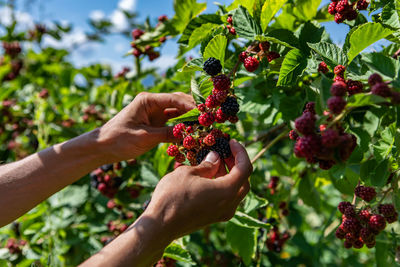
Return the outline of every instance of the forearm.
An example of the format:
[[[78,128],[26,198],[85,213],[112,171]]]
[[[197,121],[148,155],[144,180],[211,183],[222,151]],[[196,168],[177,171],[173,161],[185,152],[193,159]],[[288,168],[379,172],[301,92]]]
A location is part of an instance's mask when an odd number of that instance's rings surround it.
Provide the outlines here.
[[[41,202],[50,196],[78,179],[93,169],[104,163],[104,153],[101,153],[97,139],[98,129],[64,143],[55,145],[54,146],[32,155],[22,160],[12,163],[6,165],[0,166],[0,205],[2,208],[2,216],[0,216],[0,226],[5,225],[22,215]]]
[[[151,266],[160,259],[166,246],[173,240],[168,229],[163,223],[161,217],[155,213],[150,212],[146,212],[135,221],[136,222],[104,248],[81,265],[81,267],[92,266],[131,266],[146,267]]]

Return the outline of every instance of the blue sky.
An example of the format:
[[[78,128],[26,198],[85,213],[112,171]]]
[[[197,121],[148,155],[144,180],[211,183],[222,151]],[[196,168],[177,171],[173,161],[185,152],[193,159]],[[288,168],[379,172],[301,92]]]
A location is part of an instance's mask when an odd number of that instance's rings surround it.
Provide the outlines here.
[[[68,22],[74,24],[74,29],[70,36],[62,42],[57,42],[48,38],[45,43],[67,48],[73,43],[85,43],[84,37],[83,33],[89,29],[87,21],[89,17],[98,16],[105,16],[111,19],[123,28],[123,22],[118,13],[119,8],[135,11],[139,14],[139,21],[143,21],[148,15],[155,20],[160,15],[165,14],[172,18],[173,14],[173,0],[98,0],[94,1],[76,0],[36,0],[30,5],[26,5],[26,0],[17,0],[18,16],[28,24],[32,21],[43,21],[50,22],[55,20]],[[86,44],[72,54],[71,59],[79,65],[85,65],[92,62],[100,62],[111,64],[117,72],[123,65],[132,66],[132,57],[123,57],[124,53],[130,49],[130,40],[116,35],[112,35],[106,39],[106,43],[94,44]],[[170,40],[162,49],[160,58],[152,63],[146,62],[147,67],[153,65],[167,67],[174,63],[174,58],[176,54],[177,48],[176,42]],[[338,25],[333,22],[328,23],[324,23],[334,42],[340,44],[344,42],[345,34],[348,30],[348,26],[344,25]],[[207,0],[207,8],[206,12],[215,12],[217,7],[212,0]],[[219,0],[218,2],[228,5],[233,0]],[[5,18],[0,9],[0,21]],[[329,0],[322,0],[323,4],[329,2]]]

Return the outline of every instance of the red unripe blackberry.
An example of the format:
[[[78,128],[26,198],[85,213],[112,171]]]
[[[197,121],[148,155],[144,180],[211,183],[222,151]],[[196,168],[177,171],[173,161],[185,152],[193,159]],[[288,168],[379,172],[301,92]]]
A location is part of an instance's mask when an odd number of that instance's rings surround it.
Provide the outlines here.
[[[344,220],[342,226],[343,224],[343,230],[348,233],[356,233],[360,228],[361,227],[360,224],[357,219],[353,218],[346,218],[346,220]]]
[[[133,38],[134,39],[136,40],[139,39],[144,33],[145,32],[140,29],[134,29],[134,31],[133,29],[131,33]]]
[[[335,235],[338,239],[344,239],[346,235],[346,234],[339,226],[336,230]]]
[[[340,146],[339,144],[340,152],[340,156],[342,160],[342,161],[346,161],[349,158],[356,147],[357,145],[357,139],[354,135],[350,134],[344,134],[340,136]]]
[[[308,112],[306,113],[305,113],[301,116],[295,120],[295,126],[298,132],[305,135],[311,134],[315,132],[315,121],[316,119],[314,115],[309,112]]]
[[[360,230],[360,236],[361,240],[365,243],[369,243],[374,240],[374,235],[370,229],[365,227]]]
[[[331,87],[330,90],[332,96],[345,96],[347,91],[347,87],[346,83],[339,81],[338,82],[334,82]]]
[[[134,49],[133,51],[133,55],[138,58],[138,56],[139,58],[142,53],[139,49],[138,49]]]
[[[343,77],[346,69],[346,67],[342,65],[337,65],[334,69],[334,74],[338,76]]]
[[[344,242],[344,246],[346,249],[350,249],[353,245],[353,244],[347,241]]]
[[[201,114],[198,119],[200,124],[204,126],[209,126],[213,124],[215,120],[215,119],[214,115],[210,112],[206,112],[208,113]]]
[[[233,123],[234,124],[238,122],[239,120],[238,116],[234,115],[236,116],[229,116],[228,118],[229,122]]]
[[[203,139],[203,143],[207,145],[207,146],[211,146],[215,145],[216,141],[216,140],[215,136],[210,133],[211,134],[209,134]]]
[[[359,93],[361,93],[363,90],[363,84],[359,81],[348,80],[346,83],[347,83],[347,90],[349,94],[349,95],[353,95]]]
[[[205,61],[203,65],[203,69],[208,75],[213,76],[214,76],[221,72],[222,68],[222,66],[219,60],[213,57],[210,57]]]
[[[332,96],[334,97],[330,97],[327,102],[327,105],[330,111],[335,114],[339,114],[342,112],[346,105],[347,104],[345,100],[341,97],[337,96]]]
[[[321,132],[322,138],[321,137],[322,145],[331,148],[336,147],[339,143],[339,135],[337,131],[332,129],[326,129],[325,131]]]
[[[259,65],[259,61],[254,57],[248,56],[250,57],[247,57],[244,61],[244,67],[245,67],[247,71],[252,72],[253,72],[257,69]]]
[[[345,79],[343,77],[339,76],[335,75],[337,76],[335,76],[333,81],[336,82],[345,82]]]
[[[328,13],[332,15],[335,15],[336,11],[336,4],[338,3],[334,2],[331,2],[328,7]]]
[[[175,145],[170,145],[167,150],[167,154],[172,157],[174,157],[178,155],[179,153],[179,148]]]
[[[386,83],[382,82],[380,83],[376,83],[376,84],[372,86],[371,90],[372,94],[378,95],[383,97],[387,97],[391,96],[391,91],[389,87]]]
[[[270,43],[267,41],[263,42],[260,42],[259,45],[260,50],[263,50],[261,51],[267,52],[270,48]]]
[[[290,139],[296,141],[299,137],[298,133],[294,130],[291,130],[289,133],[289,135]]]
[[[336,163],[335,161],[331,160],[320,160],[318,161],[319,163],[319,168],[324,170],[328,170],[332,168]]]
[[[112,199],[108,201],[107,204],[107,208],[112,209],[116,207],[116,202],[115,204],[114,199],[113,201]]]
[[[219,90],[215,90],[215,92],[213,89],[213,94],[215,97],[216,101],[220,102],[218,104],[222,103],[226,100],[228,92],[229,91],[222,90],[224,91]]]
[[[337,13],[334,15],[334,19],[337,24],[342,23],[345,19],[344,15],[341,13]]]
[[[182,123],[178,123],[180,124],[175,125],[173,129],[173,133],[174,137],[179,138],[183,138],[183,134],[181,133],[183,133],[185,129],[185,125]]]
[[[314,154],[320,149],[320,141],[317,135],[309,135],[308,136],[304,136],[300,138],[296,141],[295,148],[295,153],[297,157],[313,158]]]
[[[369,221],[369,227],[375,230],[380,231],[384,230],[386,226],[386,222],[384,217],[380,215],[374,214],[376,215],[372,215]]]
[[[224,101],[221,105],[221,109],[223,113],[229,116],[234,116],[238,113],[239,109],[239,105],[236,98],[232,96],[226,98],[225,103]]]
[[[326,63],[325,62],[321,62],[318,67],[318,72],[324,73],[324,74],[328,72],[329,72],[329,70]]]
[[[192,126],[188,126],[186,129],[186,131],[189,135],[190,134],[194,132],[194,128]]]
[[[175,161],[179,163],[183,163],[186,159],[184,154],[179,153],[175,158]]]
[[[354,243],[357,239],[358,241],[358,237],[353,233],[346,233],[345,236],[346,241],[352,243]]]
[[[360,198],[367,202],[369,202],[376,197],[376,192],[374,188],[372,187],[361,186],[357,186],[355,189],[355,195]]]
[[[39,97],[43,99],[49,98],[48,97],[49,95],[49,91],[46,89],[42,89],[39,94]]]
[[[386,217],[385,216],[386,221],[390,224],[396,222],[398,218],[398,214],[396,211],[393,215]]]
[[[168,19],[167,15],[162,15],[158,17],[158,21],[161,22],[167,21]]]
[[[192,136],[187,136],[183,141],[183,145],[185,148],[190,150],[191,149],[195,148],[197,146],[197,142],[195,138]]]
[[[370,212],[368,210],[362,209],[364,210],[360,210],[359,214],[357,215],[359,215],[359,219],[364,222],[367,222],[365,223],[369,222],[369,220],[371,216]]]
[[[371,75],[370,75],[368,79],[368,83],[371,87],[372,86],[378,83],[382,83],[383,81],[382,77],[379,74],[375,73]]]
[[[236,35],[236,31],[234,27],[231,27],[229,30],[229,31],[232,35]]]
[[[272,51],[267,54],[267,58],[268,62],[270,62],[280,57],[280,54],[274,51]]]
[[[217,100],[216,96],[212,94],[213,95],[209,95],[206,100],[205,105],[209,108],[214,108],[220,105],[220,102]]]
[[[213,84],[215,89],[218,90],[229,90],[230,86],[231,86],[231,82],[228,76],[227,76],[223,74],[213,77]]]
[[[338,206],[339,211],[340,211],[343,215],[347,207],[351,207],[353,205],[349,202],[340,202]]]
[[[245,59],[248,57],[247,52],[244,51],[240,53],[239,56],[239,60],[244,63]]]
[[[315,107],[315,102],[308,102],[306,105],[305,109],[303,113],[308,112],[309,112],[314,115],[316,114]]]
[[[397,212],[392,204],[380,204],[378,207],[378,209],[379,213],[383,215],[385,217],[389,217],[395,214]]]
[[[224,112],[220,109],[218,109],[215,116],[215,121],[218,123],[223,123],[227,120],[229,116],[223,113]]]
[[[360,10],[365,10],[367,9],[369,4],[367,0],[359,0],[357,3],[357,9]]]
[[[197,161],[196,160],[197,156],[195,152],[193,151],[189,151],[186,153],[186,157],[188,161],[189,161],[192,166],[197,165]]]
[[[197,107],[200,112],[205,112],[206,110],[206,105],[204,104],[199,104]]]
[[[270,181],[268,185],[268,188],[271,189],[275,189],[278,185],[279,181],[279,177],[276,176],[272,176]]]
[[[99,183],[98,187],[97,188],[101,193],[105,193],[107,190],[107,185],[104,183]]]
[[[228,16],[227,21],[230,25],[231,24],[233,23],[233,19],[232,16]]]
[[[358,239],[355,241],[354,240],[353,247],[357,249],[361,249],[363,246],[364,245],[362,241]]]

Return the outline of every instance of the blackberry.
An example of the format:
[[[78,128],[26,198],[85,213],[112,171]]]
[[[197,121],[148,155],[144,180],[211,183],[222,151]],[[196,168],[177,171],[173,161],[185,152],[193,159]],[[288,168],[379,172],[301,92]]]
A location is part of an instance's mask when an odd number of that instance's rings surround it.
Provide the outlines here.
[[[382,231],[386,226],[386,222],[384,217],[380,215],[375,215],[377,214],[373,215],[372,215],[369,221],[369,227],[377,231]]]
[[[231,155],[231,151],[230,147],[229,142],[227,139],[223,138],[217,138],[214,145],[211,148],[212,150],[218,153],[221,158],[226,159],[224,158],[229,158]]]
[[[335,235],[338,239],[344,239],[346,235],[346,234],[339,226],[336,230]]]
[[[175,145],[170,145],[167,149],[167,154],[172,157],[173,157],[177,156],[180,152],[179,153],[179,148]]]
[[[398,213],[396,212],[395,211],[394,215],[393,215],[386,217],[385,216],[386,221],[390,224],[396,222],[398,218]]]
[[[280,57],[280,54],[274,51],[272,51],[268,53],[267,58],[268,62],[270,62]]]
[[[375,73],[371,75],[370,75],[368,79],[368,84],[371,86],[375,85],[375,84],[383,82],[383,80],[381,76],[379,74]]]
[[[173,133],[174,137],[179,138],[183,138],[183,134],[182,133],[185,129],[185,125],[184,123],[180,123],[176,125],[175,125],[173,129]]]
[[[244,63],[245,59],[248,57],[247,52],[244,51],[240,53],[239,56],[239,60]]]
[[[299,137],[298,133],[294,130],[291,130],[289,133],[289,135],[290,139],[296,141]]]
[[[371,216],[370,212],[368,210],[362,209],[364,210],[360,210],[358,215],[360,220],[363,222],[367,223],[369,220]]]
[[[322,139],[322,145],[331,148],[336,147],[339,143],[339,136],[338,132],[332,129],[327,129],[321,133],[322,136],[321,141]]]
[[[208,126],[212,125],[214,123],[215,119],[214,115],[210,112],[206,112],[208,113],[201,114],[198,119],[200,124],[207,127]]]
[[[221,109],[223,113],[229,116],[234,116],[238,113],[239,109],[239,105],[235,97],[227,97],[227,98],[224,103],[221,104]]]
[[[215,116],[215,119],[217,123],[224,123],[228,118],[228,116],[224,113],[223,113],[221,109],[218,109]]]
[[[328,7],[328,13],[332,15],[335,15],[336,11],[336,7],[337,3],[335,2],[331,2]]]
[[[346,67],[342,65],[337,65],[334,69],[335,76],[336,75],[342,77],[343,77],[344,73],[345,73]],[[340,2],[344,1],[348,1],[346,0],[343,0]]]
[[[347,90],[349,94],[349,95],[353,95],[359,93],[361,93],[363,90],[363,84],[359,81],[348,80],[346,83],[347,85]]]
[[[330,90],[332,96],[345,96],[345,95],[347,91],[347,87],[346,83],[339,81],[338,82],[334,82],[331,87]]]
[[[91,173],[90,176],[90,185],[95,188],[97,188],[99,184],[97,177],[97,175]]]
[[[295,127],[297,130],[299,132],[305,135],[311,134],[314,133],[315,129],[315,121],[316,119],[314,115],[309,112],[307,112],[295,120]]]
[[[380,83],[376,83],[376,84],[372,86],[371,90],[372,94],[378,95],[383,97],[387,97],[391,96],[391,91],[389,87],[386,83],[382,82]]]
[[[131,33],[134,40],[136,40],[140,38],[144,33],[141,29],[136,29],[132,30],[132,33]]]
[[[259,61],[254,57],[248,56],[250,57],[247,57],[244,61],[244,67],[245,67],[247,71],[252,72],[253,72],[257,69],[259,65]]]
[[[186,160],[185,155],[184,155],[180,153],[175,157],[175,161],[179,163],[182,163]]]
[[[380,204],[378,207],[378,209],[379,213],[383,215],[385,217],[389,217],[395,214],[397,212],[392,204]]]
[[[219,60],[213,57],[209,57],[205,62],[203,66],[203,69],[208,75],[213,76],[214,76],[221,72],[222,68],[222,66]]]
[[[342,112],[346,105],[347,104],[345,100],[341,97],[337,96],[332,96],[334,97],[330,97],[327,102],[327,105],[330,111],[335,114],[339,114]]]
[[[267,41],[263,42],[260,42],[259,45],[260,50],[263,50],[261,51],[267,52],[270,48],[270,43]]]
[[[357,9],[360,10],[366,10],[368,7],[369,3],[365,0],[359,0],[357,3]]]
[[[353,205],[349,202],[340,202],[338,206],[339,211],[340,211],[343,215],[347,207],[351,207]]]
[[[304,136],[298,139],[297,140],[295,146],[295,155],[298,157],[313,158],[314,154],[320,150],[320,140],[318,136],[314,135],[307,135],[309,136]]]
[[[308,102],[306,105],[305,109],[303,113],[306,112],[310,112],[310,113],[315,115],[316,114],[315,107],[315,102]]]
[[[102,171],[107,172],[113,170],[113,164],[104,164],[106,165],[102,165],[100,168]]]
[[[191,126],[199,125],[199,121],[197,120],[193,120],[195,121],[184,121],[183,123],[186,127]]]
[[[206,148],[203,148],[199,150],[196,156],[197,165],[198,164],[200,164],[210,151],[210,150]]]
[[[374,197],[375,199],[376,194],[377,194],[374,188],[372,187],[361,186],[357,186],[355,189],[355,195],[360,198],[367,202],[370,202]]]
[[[324,74],[328,72],[329,72],[329,70],[326,63],[325,62],[321,62],[318,67],[318,72],[324,73]]]
[[[230,86],[231,86],[231,82],[228,76],[222,74],[217,76],[216,76],[212,78],[213,82],[214,89],[217,90],[229,90]]]
[[[212,94],[210,95],[206,98],[206,100],[205,105],[209,108],[214,108],[220,105],[220,103],[216,97],[217,96]]]
[[[192,149],[196,147],[197,145],[197,141],[194,137],[190,136],[187,136],[183,141],[183,146],[187,149]]]
[[[364,243],[369,243],[374,240],[372,239],[374,238],[373,235],[372,231],[368,228],[365,227],[360,230],[360,237]]]

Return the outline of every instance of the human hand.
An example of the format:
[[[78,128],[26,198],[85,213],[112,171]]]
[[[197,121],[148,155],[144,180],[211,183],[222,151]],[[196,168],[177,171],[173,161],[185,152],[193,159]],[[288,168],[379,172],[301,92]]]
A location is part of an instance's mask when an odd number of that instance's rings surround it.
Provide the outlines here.
[[[152,93],[142,92],[136,96],[134,100],[114,117],[99,129],[97,139],[106,158],[105,162],[115,162],[134,158],[146,152],[161,142],[176,142],[176,138],[173,137],[172,131],[172,127],[166,127],[165,124],[169,118],[178,116],[196,107],[195,103],[192,97],[186,94],[180,92],[171,94],[163,93]]]
[[[216,152],[210,152],[202,163],[195,167],[183,166],[178,168],[173,172],[162,178],[155,190],[150,203],[144,214],[150,217],[158,219],[168,235],[171,241],[179,237],[192,232],[200,228],[209,224],[221,221],[226,221],[233,217],[238,205],[248,192],[250,187],[248,179],[252,171],[252,166],[246,151],[237,141],[231,139],[230,144],[233,157],[225,161],[226,165],[230,169],[229,173],[226,172],[225,165]],[[217,179],[208,179],[213,177]]]

